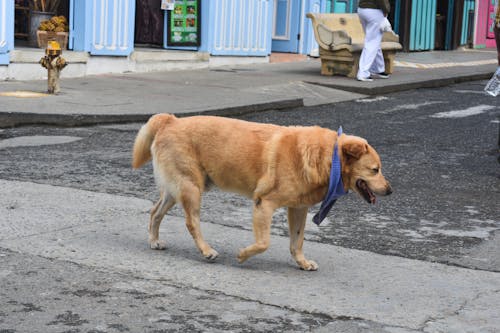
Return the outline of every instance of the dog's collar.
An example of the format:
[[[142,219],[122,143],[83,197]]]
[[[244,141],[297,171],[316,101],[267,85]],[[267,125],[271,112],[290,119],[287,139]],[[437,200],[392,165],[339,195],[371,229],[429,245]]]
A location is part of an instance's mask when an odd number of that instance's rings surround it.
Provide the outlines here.
[[[313,218],[313,222],[318,225],[324,220],[334,204],[339,197],[348,193],[348,192],[344,190],[341,173],[341,166],[340,159],[338,153],[338,139],[342,134],[342,127],[339,127],[338,132],[337,142],[335,144],[333,152],[329,182],[328,191],[325,198],[323,200],[319,212],[315,214]]]

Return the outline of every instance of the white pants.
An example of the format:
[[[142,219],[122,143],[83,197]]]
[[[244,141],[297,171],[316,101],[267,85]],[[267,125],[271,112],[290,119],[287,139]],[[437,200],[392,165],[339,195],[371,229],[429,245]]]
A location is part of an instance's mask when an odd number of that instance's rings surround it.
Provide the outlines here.
[[[380,73],[385,72],[385,66],[381,48],[381,44],[383,33],[380,29],[380,25],[384,19],[383,10],[367,8],[358,8],[358,13],[365,35],[364,47],[361,54],[359,62],[359,69],[357,74],[357,78],[368,78],[371,73]]]

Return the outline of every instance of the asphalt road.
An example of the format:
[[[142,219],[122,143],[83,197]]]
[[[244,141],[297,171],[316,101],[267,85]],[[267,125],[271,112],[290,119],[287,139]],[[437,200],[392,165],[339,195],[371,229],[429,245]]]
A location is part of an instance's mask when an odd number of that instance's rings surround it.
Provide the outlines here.
[[[310,224],[307,237],[310,240],[380,253],[460,265],[466,267],[500,271],[499,251],[475,261],[470,254],[479,249],[490,250],[489,242],[498,243],[500,235],[494,233],[500,228],[499,174],[498,153],[498,101],[481,93],[484,81],[437,89],[424,89],[342,103],[331,106],[299,109],[283,112],[265,112],[241,117],[246,120],[284,125],[316,125],[336,129],[342,124],[345,132],[364,137],[376,148],[382,157],[383,171],[394,187],[394,195],[379,200],[377,205],[369,206],[354,194],[340,199],[330,214],[329,219],[318,228]],[[35,182],[137,197],[154,201],[158,197],[150,166],[136,172],[130,169],[130,151],[139,124],[75,128],[27,127],[4,130],[0,135],[2,139],[26,136],[61,136],[78,137],[79,141],[57,145],[4,148],[0,157],[0,178]],[[251,229],[251,202],[244,197],[215,190],[206,194],[203,199],[202,221],[247,229]],[[286,215],[283,209],[275,215],[273,232],[283,235],[287,234]],[[178,208],[169,213],[177,216],[183,216],[182,210]],[[442,113],[469,109],[455,116]]]
[[[364,137],[377,149],[382,159],[384,173],[393,186],[393,195],[379,199],[375,206],[368,205],[354,193],[339,200],[327,219],[319,228],[309,222],[306,231],[307,242],[367,251],[383,255],[401,257],[491,272],[500,272],[500,172],[498,160],[499,110],[498,100],[483,94],[484,80],[436,89],[422,89],[339,103],[331,106],[264,112],[240,117],[246,120],[284,125],[317,125],[334,129],[342,124],[344,132]],[[71,262],[56,262],[52,259],[14,252],[3,246],[0,238],[0,261],[24,280],[5,275],[2,280],[8,286],[0,295],[9,299],[0,310],[0,332],[28,331],[22,314],[40,316],[48,328],[101,332],[155,330],[164,322],[177,323],[173,330],[214,331],[300,331],[326,328],[354,332],[386,332],[387,326],[362,318],[336,318],[317,313],[308,313],[224,294],[190,289],[186,300],[172,300],[171,296],[184,292],[185,286],[169,282],[147,281],[117,272],[99,272]],[[131,147],[140,124],[77,128],[25,127],[0,130],[0,179],[44,184],[155,201],[157,196],[150,165],[138,171],[130,170]],[[201,217],[203,222],[240,230],[251,230],[251,202],[243,197],[214,190],[204,195]],[[47,285],[48,293],[58,293],[58,300],[49,304],[30,299],[26,285],[34,288],[37,279],[56,281]],[[284,209],[275,213],[272,232],[276,236],[287,236],[286,215]],[[131,322],[122,319],[136,314],[135,318],[147,312],[157,320]],[[224,324],[211,324],[222,312],[231,318]],[[114,309],[109,299],[117,299],[116,304],[129,303],[129,308]],[[168,212],[171,217],[183,217],[182,211],[177,207]],[[89,317],[101,318],[102,326],[91,325]],[[141,285],[143,294],[137,295],[137,285]],[[71,285],[73,281],[83,281],[78,287]],[[139,236],[146,240],[145,219],[144,234]],[[166,307],[175,308],[174,312],[166,311]],[[319,207],[310,210],[311,217]],[[108,320],[114,315],[118,320]]]

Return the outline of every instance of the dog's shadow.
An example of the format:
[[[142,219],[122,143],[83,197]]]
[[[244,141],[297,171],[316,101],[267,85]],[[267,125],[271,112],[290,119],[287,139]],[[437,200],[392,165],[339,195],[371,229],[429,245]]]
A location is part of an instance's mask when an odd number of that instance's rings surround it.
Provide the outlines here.
[[[195,248],[194,244],[185,244],[185,242],[167,242],[167,246],[165,250],[152,250],[146,245],[148,251],[157,252],[153,255],[163,255],[167,256],[172,260],[187,260],[192,262],[196,265],[205,265],[216,266],[222,270],[229,268],[245,271],[295,271],[300,270],[294,261],[289,258],[271,258],[265,253],[255,256],[240,264],[237,259],[238,250],[234,248],[229,249],[218,246],[216,249],[220,255],[214,260],[208,260],[203,257],[199,251]]]

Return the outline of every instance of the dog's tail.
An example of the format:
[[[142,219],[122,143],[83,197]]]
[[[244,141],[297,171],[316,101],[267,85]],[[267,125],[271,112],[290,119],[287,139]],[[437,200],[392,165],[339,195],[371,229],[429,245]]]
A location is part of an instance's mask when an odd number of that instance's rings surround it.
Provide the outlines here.
[[[164,127],[167,124],[173,121],[176,117],[170,114],[156,114],[150,118],[146,124],[142,126],[138,133],[134,143],[133,152],[132,167],[135,169],[139,168],[151,159],[151,146],[156,135],[158,131]]]

